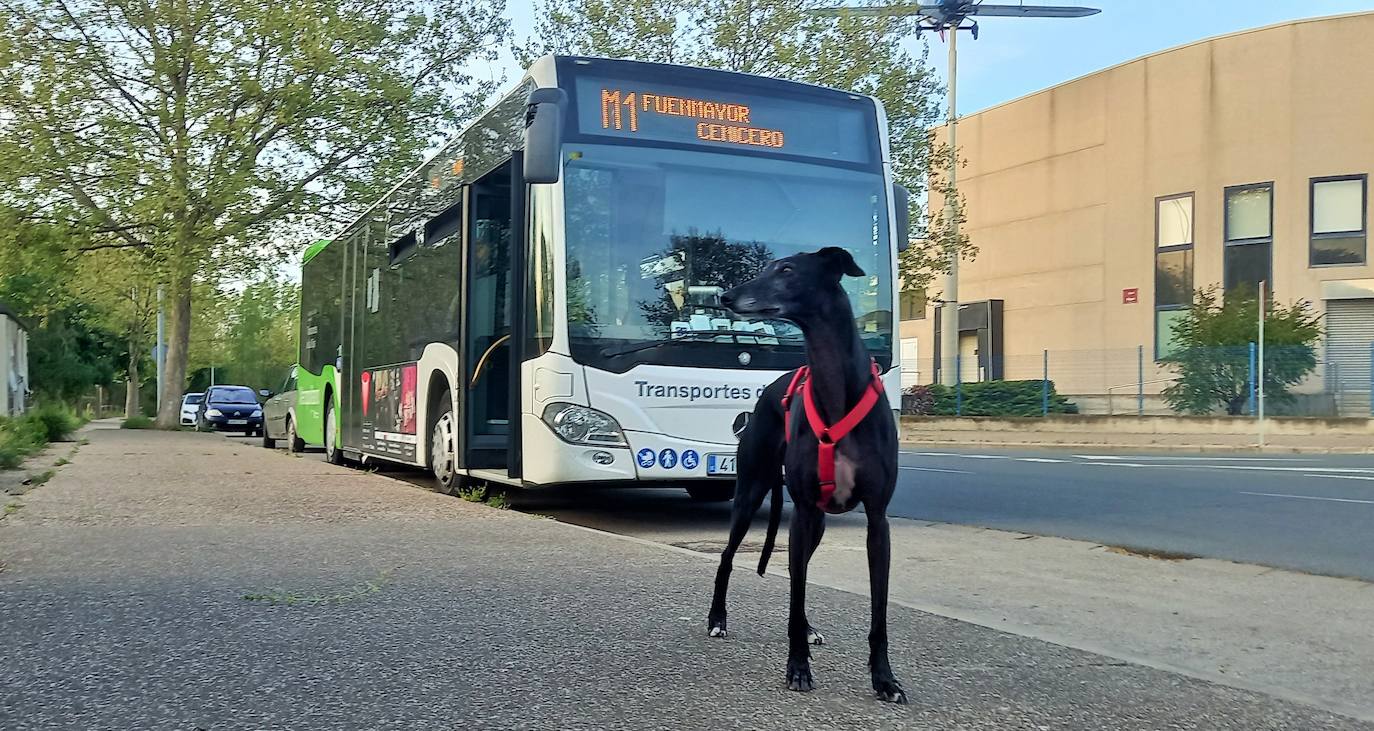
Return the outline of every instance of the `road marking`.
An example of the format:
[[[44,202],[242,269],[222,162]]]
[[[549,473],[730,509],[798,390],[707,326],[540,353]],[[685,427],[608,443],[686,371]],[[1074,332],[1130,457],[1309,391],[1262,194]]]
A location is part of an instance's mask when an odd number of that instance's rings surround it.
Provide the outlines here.
[[[1313,462],[1318,460],[1311,458],[1255,457],[1192,456],[1132,456],[1110,455],[1093,455],[1075,454],[1074,457],[1081,459],[1100,461],[1119,461],[1123,460],[1142,461],[1201,461],[1224,462]]]
[[[969,459],[987,459],[991,460],[1004,459],[1011,459],[1011,457],[1004,455],[986,455],[938,452],[901,452],[902,454],[918,456],[943,457],[953,457]]]
[[[1366,500],[1335,498],[1285,494],[1249,492],[1241,491],[1240,494],[1281,498],[1349,503],[1369,504],[1374,505],[1374,500]]]
[[[958,474],[973,474],[972,472],[963,470],[949,469],[933,468],[909,466],[901,466],[900,469],[905,470],[943,473]]]
[[[1328,474],[1306,474],[1305,477],[1333,479],[1360,480],[1374,481],[1374,476],[1350,475]]]
[[[1055,459],[1047,458],[1017,458],[1016,461],[1020,462],[1043,463],[1060,464],[1073,463],[1069,460]]]

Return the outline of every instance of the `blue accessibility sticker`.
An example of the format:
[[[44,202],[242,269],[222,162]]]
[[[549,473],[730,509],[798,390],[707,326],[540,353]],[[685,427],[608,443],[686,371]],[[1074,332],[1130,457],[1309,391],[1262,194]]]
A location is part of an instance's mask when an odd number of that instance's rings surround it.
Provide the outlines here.
[[[642,468],[649,468],[654,466],[656,457],[653,449],[645,448],[638,451],[637,456],[638,465]]]
[[[663,449],[658,455],[659,464],[665,469],[671,469],[677,465],[677,455],[675,451],[671,449]]]
[[[700,465],[700,459],[698,453],[693,450],[684,450],[681,455],[681,463],[683,468],[689,470],[694,470]]]

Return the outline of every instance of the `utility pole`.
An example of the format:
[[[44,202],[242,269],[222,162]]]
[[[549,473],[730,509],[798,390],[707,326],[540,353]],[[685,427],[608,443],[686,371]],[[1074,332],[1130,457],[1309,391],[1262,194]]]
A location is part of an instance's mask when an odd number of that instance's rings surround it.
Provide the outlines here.
[[[163,306],[163,297],[164,291],[163,286],[159,284],[157,296],[158,309],[157,314],[157,341],[154,354],[155,360],[156,390],[156,412],[160,414],[163,394],[165,351],[165,316]]]
[[[949,147],[948,187],[945,192],[944,211],[949,238],[948,271],[943,277],[941,301],[940,332],[941,362],[938,366],[940,382],[945,385],[953,385],[958,382],[959,375],[944,367],[944,363],[956,364],[959,351],[959,306],[958,283],[959,247],[957,243],[959,235],[957,179],[958,155],[957,140],[957,49],[958,25],[962,19],[956,19],[950,26],[948,57],[947,143]]]

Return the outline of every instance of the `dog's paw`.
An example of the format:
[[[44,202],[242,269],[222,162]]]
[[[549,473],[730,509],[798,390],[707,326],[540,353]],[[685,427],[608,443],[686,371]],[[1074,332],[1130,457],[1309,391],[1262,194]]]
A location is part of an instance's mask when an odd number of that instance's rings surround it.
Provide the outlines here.
[[[879,701],[904,705],[908,703],[906,695],[900,685],[895,679],[879,680],[873,682],[876,697]]]
[[[814,689],[815,685],[809,662],[804,660],[800,661],[789,660],[787,670],[788,689],[801,692],[808,692]]]
[[[708,635],[709,637],[718,638],[728,638],[728,632],[724,622],[718,625],[714,624],[709,628]]]
[[[813,645],[821,645],[825,644],[825,638],[819,631],[809,627],[807,633],[807,643]]]

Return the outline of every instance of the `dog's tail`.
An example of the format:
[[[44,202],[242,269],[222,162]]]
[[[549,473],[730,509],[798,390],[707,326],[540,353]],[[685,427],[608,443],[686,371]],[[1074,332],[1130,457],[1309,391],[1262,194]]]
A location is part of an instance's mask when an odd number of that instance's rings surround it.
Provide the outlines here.
[[[771,493],[769,519],[765,538],[758,567],[758,573],[761,577],[765,574],[770,557],[774,548],[776,536],[779,528],[783,506],[782,482],[778,481],[774,486]]]

